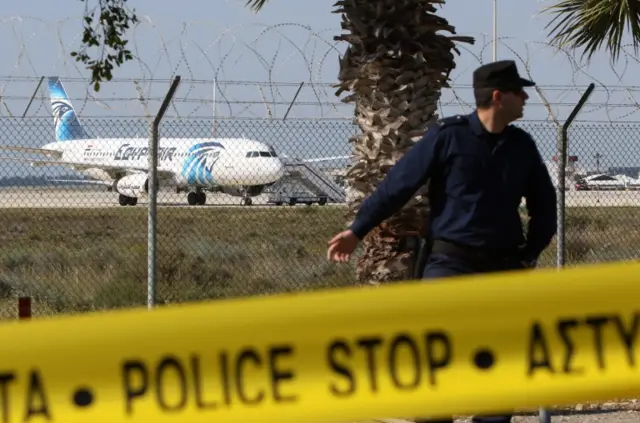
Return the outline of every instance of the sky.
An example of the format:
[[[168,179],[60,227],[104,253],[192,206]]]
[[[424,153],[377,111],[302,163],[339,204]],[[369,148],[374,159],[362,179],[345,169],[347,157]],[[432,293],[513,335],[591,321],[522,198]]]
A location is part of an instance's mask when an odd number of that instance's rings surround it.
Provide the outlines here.
[[[150,115],[157,111],[173,77],[179,75],[183,78],[167,117],[210,117],[213,112],[212,101],[215,90],[216,116],[255,118],[349,118],[353,116],[352,106],[339,103],[331,84],[336,82],[339,57],[345,46],[332,40],[340,31],[340,15],[332,13],[334,0],[273,0],[259,13],[254,13],[240,0],[191,0],[161,3],[156,0],[128,0],[142,21],[130,36],[130,45],[137,59],[114,71],[115,80],[105,84],[97,94],[88,84],[89,72],[68,55],[79,46],[85,1],[52,2],[48,0],[31,0],[27,2],[4,2],[0,18],[4,60],[0,64],[0,116],[22,116],[41,76],[60,76],[80,116],[110,117]],[[562,124],[590,82],[596,83],[596,88],[576,120],[587,123],[639,121],[637,90],[633,76],[640,68],[631,48],[613,67],[605,51],[596,55],[589,64],[577,64],[569,53],[556,51],[546,44],[548,16],[539,14],[552,1],[498,0],[498,59],[515,59],[522,75],[535,81],[540,91],[528,90],[530,97],[524,120],[549,121],[549,113],[541,99],[547,100],[555,117]],[[440,115],[467,113],[472,110],[471,73],[476,66],[492,60],[493,1],[489,0],[449,0],[438,13],[455,26],[458,34],[475,36],[475,46],[463,46],[453,76],[453,89],[443,90]],[[50,117],[46,84],[42,84],[26,115]],[[582,136],[582,144],[572,153],[592,157],[602,146],[594,134]],[[553,124],[545,126],[543,149],[552,148],[554,141]],[[640,138],[640,129],[625,134],[621,143]],[[637,161],[622,150],[626,144],[615,145],[626,158],[625,165]],[[140,104],[139,89],[149,101],[146,109]],[[606,152],[599,162],[606,165]],[[133,79],[141,79],[137,89]],[[290,104],[299,89],[294,106]]]

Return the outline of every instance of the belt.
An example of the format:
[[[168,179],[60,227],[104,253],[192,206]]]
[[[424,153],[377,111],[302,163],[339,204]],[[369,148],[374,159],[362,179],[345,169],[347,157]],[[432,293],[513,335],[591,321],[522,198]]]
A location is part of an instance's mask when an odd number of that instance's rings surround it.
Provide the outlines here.
[[[442,240],[434,240],[433,242],[432,253],[438,253],[465,260],[476,262],[492,262],[508,260],[517,258],[519,254],[519,250],[516,248],[492,250],[490,249],[478,247],[473,247]]]
[[[424,238],[421,236],[404,236],[400,237],[397,244],[393,245],[392,250],[398,252],[407,252],[416,251],[419,247]]]

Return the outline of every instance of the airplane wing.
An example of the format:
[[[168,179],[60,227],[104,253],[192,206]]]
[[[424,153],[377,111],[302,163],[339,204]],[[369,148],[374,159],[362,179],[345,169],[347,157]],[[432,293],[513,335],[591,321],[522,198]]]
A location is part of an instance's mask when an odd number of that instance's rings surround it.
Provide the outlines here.
[[[23,147],[13,146],[4,146],[0,145],[0,150],[16,151],[23,152],[41,154],[54,157],[54,158],[58,158],[62,157],[62,152],[57,150],[46,149],[38,148]]]
[[[0,160],[6,160],[30,163],[32,167],[53,166],[66,166],[76,170],[97,169],[101,169],[109,172],[130,172],[147,173],[148,169],[145,167],[128,167],[107,165],[84,163],[79,163],[70,161],[48,160],[38,160],[14,157],[0,156]],[[164,171],[158,170],[157,174],[159,179],[168,179],[174,177],[174,173],[170,171]]]
[[[354,156],[348,155],[340,156],[318,157],[316,158],[302,159],[295,157],[288,156],[287,154],[282,154],[279,156],[293,163],[307,163],[320,162],[336,160],[340,160],[349,159]]]
[[[112,184],[111,182],[98,180],[94,180],[72,179],[53,179],[47,178],[46,181],[49,182],[55,182],[72,183],[79,184],[94,185],[98,185],[111,186]]]
[[[353,156],[332,156],[330,157],[322,157],[310,159],[302,159],[303,162],[318,162],[335,160],[342,159],[348,159],[352,157]]]

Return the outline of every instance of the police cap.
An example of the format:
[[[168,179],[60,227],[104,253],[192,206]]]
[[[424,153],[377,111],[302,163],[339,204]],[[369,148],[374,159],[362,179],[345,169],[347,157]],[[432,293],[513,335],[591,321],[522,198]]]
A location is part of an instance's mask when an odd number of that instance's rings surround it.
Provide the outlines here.
[[[525,79],[520,77],[515,62],[511,60],[503,60],[486,64],[476,69],[473,74],[473,86],[475,89],[490,88],[507,90],[534,86],[535,82]]]

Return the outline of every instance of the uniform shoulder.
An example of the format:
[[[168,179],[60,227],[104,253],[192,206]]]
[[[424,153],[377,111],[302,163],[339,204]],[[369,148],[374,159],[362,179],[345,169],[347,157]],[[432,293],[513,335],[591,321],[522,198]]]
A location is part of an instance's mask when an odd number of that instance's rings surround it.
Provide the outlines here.
[[[533,137],[529,132],[522,128],[511,123],[508,127],[511,133],[511,136],[518,139],[520,141],[526,143],[536,145],[535,141]]]
[[[508,127],[510,131],[514,134],[518,136],[528,140],[532,140],[533,139],[530,133],[525,130],[522,128],[513,124],[509,124]]]
[[[440,129],[452,126],[461,126],[468,125],[469,121],[468,116],[464,115],[456,115],[452,116],[446,117],[436,120],[435,125]]]
[[[430,133],[434,136],[455,128],[461,128],[468,125],[468,117],[464,115],[455,115],[452,116],[441,118],[431,123],[428,127]]]

